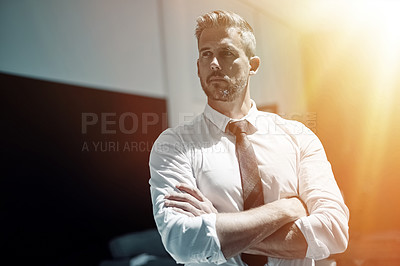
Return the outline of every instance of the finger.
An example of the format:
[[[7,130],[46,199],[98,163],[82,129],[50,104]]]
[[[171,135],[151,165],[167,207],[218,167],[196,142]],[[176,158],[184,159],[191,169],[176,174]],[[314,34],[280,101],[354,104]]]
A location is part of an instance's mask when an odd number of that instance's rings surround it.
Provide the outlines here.
[[[184,183],[181,183],[176,186],[179,190],[183,191],[191,195],[197,199],[201,201],[205,201],[207,199],[197,188]]]
[[[169,195],[165,196],[165,199],[173,200],[177,201],[186,202],[190,204],[199,209],[200,209],[201,205],[200,207],[201,202],[198,199],[187,193],[183,193],[181,192],[177,193],[175,192],[171,192]]]
[[[204,204],[206,207],[206,209],[202,209],[205,210],[206,213],[218,213],[217,209],[215,208],[211,202],[206,204],[205,202]]]
[[[202,201],[203,202],[208,203],[210,206],[211,204],[211,209],[216,212],[216,210],[213,206],[212,202],[207,198],[204,195],[198,188],[189,186],[186,184],[181,184],[183,185],[179,185],[176,187],[182,191],[186,192],[191,195],[195,198],[200,201],[200,205]]]
[[[198,216],[202,214],[204,212],[196,208],[192,205],[186,202],[177,201],[171,200],[165,200],[165,206],[170,207],[178,208],[184,211],[192,213],[194,216]]]
[[[213,206],[208,204],[204,202],[201,203],[201,207],[200,209],[204,211],[206,213],[217,213],[216,209]]]

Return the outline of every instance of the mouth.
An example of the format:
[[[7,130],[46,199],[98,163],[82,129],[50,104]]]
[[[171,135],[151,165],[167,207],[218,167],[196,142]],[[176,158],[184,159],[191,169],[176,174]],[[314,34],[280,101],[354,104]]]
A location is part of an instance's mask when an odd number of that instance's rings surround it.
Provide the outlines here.
[[[211,76],[208,80],[208,82],[227,82],[227,80],[222,76]]]

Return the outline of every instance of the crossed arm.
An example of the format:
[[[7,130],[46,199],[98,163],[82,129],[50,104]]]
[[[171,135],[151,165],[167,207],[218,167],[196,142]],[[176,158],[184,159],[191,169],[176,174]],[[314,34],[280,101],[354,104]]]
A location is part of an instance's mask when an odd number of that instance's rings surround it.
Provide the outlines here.
[[[176,211],[191,217],[199,216],[208,213],[216,213],[216,229],[223,253],[226,259],[243,252],[248,253],[288,259],[304,258],[307,250],[307,244],[303,235],[294,223],[298,218],[308,215],[301,201],[297,198],[281,199],[250,210],[234,213],[218,213],[211,203],[197,188],[188,186],[187,184],[180,184],[176,187],[181,191],[171,193],[165,197],[165,206],[172,208]]]

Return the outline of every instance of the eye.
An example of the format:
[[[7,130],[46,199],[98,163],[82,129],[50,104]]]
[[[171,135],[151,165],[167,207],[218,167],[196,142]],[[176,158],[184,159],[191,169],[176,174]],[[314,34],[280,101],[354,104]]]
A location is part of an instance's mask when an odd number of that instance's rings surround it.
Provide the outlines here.
[[[232,51],[227,50],[225,50],[221,52],[221,55],[225,57],[230,57],[235,55],[231,52]]]
[[[206,58],[210,57],[212,54],[210,51],[204,51],[201,53],[201,57]]]

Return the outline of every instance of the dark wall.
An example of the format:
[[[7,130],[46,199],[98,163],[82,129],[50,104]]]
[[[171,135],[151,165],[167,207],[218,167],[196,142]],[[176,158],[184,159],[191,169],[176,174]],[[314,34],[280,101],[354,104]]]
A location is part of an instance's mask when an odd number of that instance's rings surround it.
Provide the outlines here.
[[[37,262],[41,265],[97,265],[99,261],[109,257],[107,242],[117,235],[154,227],[154,223],[152,215],[148,181],[149,177],[148,158],[152,143],[166,126],[166,100],[105,91],[39,80],[0,73],[1,91],[1,116],[2,164],[0,184],[1,206],[1,240],[2,260],[12,259],[22,265],[24,261]]]

